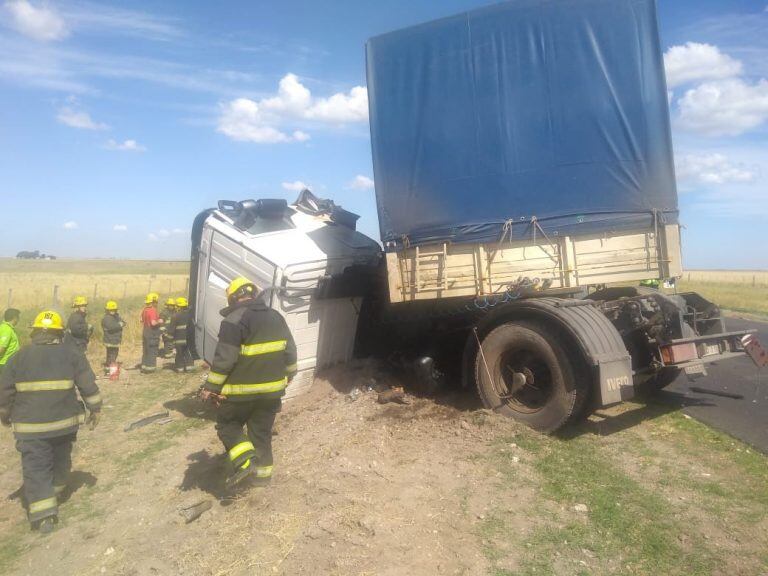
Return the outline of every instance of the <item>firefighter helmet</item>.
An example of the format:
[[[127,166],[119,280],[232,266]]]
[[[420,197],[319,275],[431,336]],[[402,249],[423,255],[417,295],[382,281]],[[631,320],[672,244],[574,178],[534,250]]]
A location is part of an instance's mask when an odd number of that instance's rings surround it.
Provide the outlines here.
[[[171,307],[176,306],[177,304],[177,300],[173,298],[168,298],[165,303],[166,306]]]
[[[255,294],[258,292],[258,288],[249,280],[243,277],[238,277],[231,282],[226,290],[227,298],[231,300],[235,297],[248,293],[249,294]]]
[[[84,296],[76,296],[73,301],[72,307],[74,308],[79,307],[86,306],[88,305],[87,298]]]
[[[117,311],[118,309],[118,305],[116,301],[111,300],[106,302],[105,309],[108,311]]]
[[[180,297],[175,300],[175,306],[176,306],[180,308],[184,308],[188,307],[188,302],[187,298],[181,297]]]
[[[35,318],[32,326],[34,329],[53,330],[64,330],[62,319],[60,315],[54,311],[46,310],[39,313]]]

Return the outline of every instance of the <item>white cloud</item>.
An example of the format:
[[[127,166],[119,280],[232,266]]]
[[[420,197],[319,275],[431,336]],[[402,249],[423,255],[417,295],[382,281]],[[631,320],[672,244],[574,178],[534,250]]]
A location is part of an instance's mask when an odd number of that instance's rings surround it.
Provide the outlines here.
[[[79,228],[78,222],[74,221],[68,221],[63,224],[63,228],[66,230],[75,230]]]
[[[128,230],[128,226],[124,224],[115,224],[113,227],[113,231],[119,232],[123,232]]]
[[[217,130],[235,140],[259,143],[283,143],[297,141],[305,141],[309,138],[306,133],[299,131],[294,131],[292,135],[282,131],[270,123],[268,117],[260,108],[258,102],[245,98],[240,98],[222,105],[218,123]]]
[[[704,153],[702,154],[687,154],[676,157],[676,172],[679,181],[683,182],[688,180],[697,182],[701,184],[717,185],[737,183],[750,183],[755,181],[757,177],[757,169],[741,164],[732,163],[725,155],[717,153]]]
[[[310,185],[298,180],[293,182],[283,182],[281,185],[283,189],[289,191],[300,192],[305,189],[309,189],[313,188]]]
[[[370,189],[374,187],[374,181],[370,178],[366,176],[362,175],[356,175],[354,179],[349,183],[347,187],[351,189],[356,189],[361,190]]]
[[[235,140],[262,143],[275,143],[304,142],[310,139],[310,134],[297,128],[287,129],[286,125],[301,123],[321,123],[337,125],[365,121],[368,117],[368,101],[366,88],[359,86],[352,88],[348,94],[336,93],[327,98],[314,99],[308,87],[304,86],[295,74],[287,74],[280,80],[277,95],[257,100],[240,98],[221,104],[217,130]]]
[[[57,12],[44,4],[36,6],[26,0],[9,0],[4,3],[4,10],[10,18],[9,22],[19,33],[38,41],[45,42],[59,40],[69,35],[65,22]]]
[[[170,229],[162,228],[156,231],[148,233],[147,237],[149,241],[156,242],[167,241],[175,236],[183,236],[188,234],[189,230],[182,228],[176,228]]]
[[[105,6],[99,3],[80,1],[67,3],[60,8],[62,17],[66,22],[68,27],[77,32],[91,32],[102,35],[125,34],[123,35],[163,41],[174,39],[183,36],[183,32],[177,26],[175,21],[171,19],[157,16],[144,12],[122,9],[112,6]]]
[[[664,60],[667,78],[667,84],[671,88],[692,82],[711,80],[718,80],[735,77],[741,74],[743,66],[741,62],[721,52],[717,46],[692,42],[688,42],[684,45],[671,46],[664,55]]]
[[[106,124],[94,121],[88,113],[81,110],[77,110],[70,107],[62,107],[57,114],[57,120],[61,123],[74,128],[89,130],[105,130],[110,127]]]
[[[679,116],[679,124],[681,128],[702,134],[713,136],[736,136],[759,126],[768,119],[768,80],[762,79],[752,85],[741,79],[731,79],[714,82],[708,82],[689,90],[678,100]]]
[[[106,142],[105,147],[106,149],[116,151],[139,152],[145,152],[147,148],[136,141],[132,139],[128,139],[120,142],[111,139]]]
[[[360,86],[355,86],[348,94],[338,93],[324,99],[320,99],[305,112],[307,118],[333,123],[361,122],[368,120],[368,99],[367,88]]]

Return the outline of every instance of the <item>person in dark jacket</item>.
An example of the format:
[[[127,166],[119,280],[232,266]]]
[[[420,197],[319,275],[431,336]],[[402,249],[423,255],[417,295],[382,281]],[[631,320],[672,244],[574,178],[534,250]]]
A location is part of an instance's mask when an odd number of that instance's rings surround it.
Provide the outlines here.
[[[87,421],[93,429],[98,423],[102,402],[93,371],[83,353],[68,342],[62,342],[64,329],[61,317],[54,311],[43,311],[34,319],[31,344],[23,347],[9,362],[0,379],[0,422],[13,428],[17,449],[21,454],[24,491],[28,508],[28,517],[32,527],[46,533],[54,530],[58,514],[58,498],[65,492],[71,467],[71,450],[80,424],[86,421],[83,401],[90,411]]]
[[[253,283],[242,277],[232,281],[227,290],[229,306],[222,311],[224,318],[220,326],[219,337],[211,370],[200,392],[203,401],[212,401],[218,409],[216,428],[219,437],[227,451],[234,472],[228,479],[228,485],[233,486],[252,474],[262,483],[269,481],[273,472],[272,431],[275,417],[281,406],[281,399],[289,382],[296,374],[296,345],[284,318],[257,298],[258,290]],[[245,424],[247,435],[242,431]]]
[[[175,350],[175,359],[174,370],[177,372],[185,372],[193,366],[192,356],[188,348],[187,339],[188,328],[191,322],[187,299],[183,297],[179,297],[175,301],[176,312],[172,318],[167,332],[173,336],[173,347]]]
[[[69,317],[67,323],[67,332],[66,339],[73,344],[84,353],[86,352],[93,328],[87,321],[87,308],[88,304],[87,299],[83,296],[76,296],[73,302],[73,312]]]
[[[158,353],[161,358],[169,358],[174,352],[174,336],[172,330],[165,328],[169,325],[177,311],[176,299],[172,298],[168,298],[165,303],[164,308],[159,314],[164,324],[160,327],[161,335],[161,342],[162,346]]]
[[[119,315],[117,302],[111,300],[106,303],[105,310],[105,314],[101,322],[103,334],[103,342],[106,349],[105,374],[109,375],[109,367],[117,363],[122,337],[123,330],[125,323]]]

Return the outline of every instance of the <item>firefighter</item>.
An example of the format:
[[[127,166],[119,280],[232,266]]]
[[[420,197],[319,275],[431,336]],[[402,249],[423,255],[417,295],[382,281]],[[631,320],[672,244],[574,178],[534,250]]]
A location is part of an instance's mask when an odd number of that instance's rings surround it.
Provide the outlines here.
[[[0,325],[0,376],[5,366],[10,359],[19,349],[19,340],[15,328],[20,318],[20,311],[13,308],[9,308],[4,312],[3,321]]]
[[[159,356],[165,358],[170,357],[174,351],[174,336],[172,332],[166,328],[171,321],[177,310],[176,299],[172,298],[167,298],[164,308],[159,317],[163,320],[164,324],[161,328],[161,337],[162,347],[159,352]]]
[[[45,534],[53,530],[57,521],[58,499],[64,493],[71,468],[71,453],[79,425],[87,421],[92,429],[98,424],[102,402],[92,369],[82,352],[69,343],[63,343],[64,328],[60,314],[52,311],[44,311],[37,315],[32,326],[31,344],[24,346],[10,361],[0,379],[0,419],[4,425],[12,427],[16,440],[16,447],[21,454],[24,491],[28,509],[28,518],[33,528]],[[88,408],[89,414],[86,420],[84,407],[75,390]]]
[[[101,323],[103,334],[103,342],[106,349],[105,374],[109,375],[109,367],[117,363],[119,350],[122,340],[122,334],[125,323],[119,315],[117,302],[111,300],[106,303],[104,316]]]
[[[85,354],[87,350],[88,344],[93,331],[93,326],[88,323],[87,318],[87,311],[88,303],[86,297],[82,296],[78,296],[74,298],[72,306],[73,310],[67,321],[66,339],[74,345],[74,346]]]
[[[142,312],[141,319],[143,327],[142,338],[142,345],[143,349],[141,367],[141,372],[145,374],[154,373],[157,368],[157,360],[160,337],[160,327],[164,324],[158,313],[157,306],[160,296],[156,293],[149,293],[145,299],[145,307]]]
[[[174,370],[177,372],[186,372],[193,364],[192,357],[187,344],[187,333],[189,322],[191,322],[187,299],[183,297],[179,297],[174,302],[176,311],[168,328],[168,333],[173,336],[172,344],[175,351],[175,359]]]
[[[283,317],[276,311],[268,307],[258,298],[258,288],[247,279],[240,277],[231,282],[226,291],[229,306],[221,311],[224,318],[220,326],[219,337],[211,370],[200,392],[202,401],[211,401],[218,409],[216,428],[219,437],[227,451],[233,472],[226,481],[232,487],[254,473],[258,483],[267,483],[272,476],[273,464],[271,440],[273,424],[287,385],[296,373],[296,349],[294,340]],[[244,424],[247,428],[247,435],[243,431]]]

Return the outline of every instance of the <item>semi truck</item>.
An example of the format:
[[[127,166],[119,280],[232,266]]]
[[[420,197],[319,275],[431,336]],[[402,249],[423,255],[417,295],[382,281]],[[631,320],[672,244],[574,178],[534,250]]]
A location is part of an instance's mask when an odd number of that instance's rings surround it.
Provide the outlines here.
[[[696,293],[668,293],[654,286],[673,285],[682,274],[681,239],[666,83],[654,0],[514,0],[375,37],[366,44],[371,141],[381,244],[355,230],[357,216],[305,189],[294,203],[273,199],[225,201],[199,215],[193,226],[191,282],[195,349],[208,362],[213,356],[226,282],[242,274],[257,283],[266,302],[286,317],[299,346],[299,374],[287,389],[289,397],[310,387],[315,369],[360,355],[401,354],[419,361],[429,371],[477,389],[484,406],[544,432],[552,433],[595,406],[607,406],[666,387],[683,372],[692,377],[706,373],[706,364],[761,351],[751,332],[728,332],[718,307]]]

